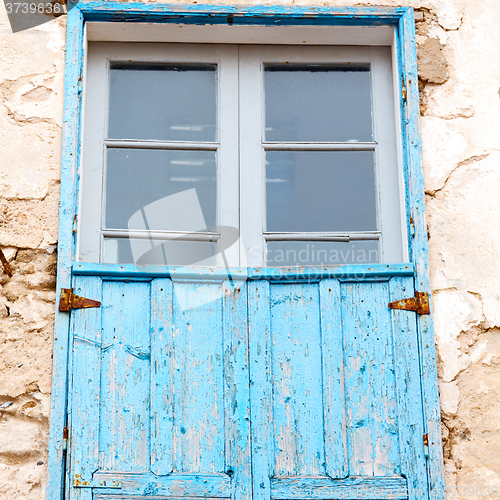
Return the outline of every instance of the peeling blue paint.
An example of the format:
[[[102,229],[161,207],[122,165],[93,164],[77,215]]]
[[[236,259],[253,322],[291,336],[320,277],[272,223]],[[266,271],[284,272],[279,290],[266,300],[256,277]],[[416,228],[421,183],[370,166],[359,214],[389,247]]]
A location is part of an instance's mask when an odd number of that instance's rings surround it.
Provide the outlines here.
[[[59,296],[61,288],[71,288],[71,268],[74,258],[73,222],[76,212],[76,173],[79,159],[80,143],[81,95],[78,91],[78,83],[83,63],[83,13],[78,9],[71,9],[67,16],[67,28],[64,111],[59,222],[57,285],[57,296]],[[64,479],[63,471],[64,453],[64,428],[66,424],[70,343],[69,332],[69,315],[56,314],[53,356],[52,397],[51,406],[47,498],[52,499],[62,499]]]
[[[227,16],[232,15],[234,25],[240,24],[301,25],[348,25],[352,26],[371,25],[389,25],[396,26],[408,8],[360,7],[346,7],[342,8],[275,5],[260,5],[240,7],[234,6],[196,4],[184,5],[174,5],[150,3],[135,3],[113,2],[80,2],[78,6],[82,11],[87,21],[134,22],[171,22],[193,24],[227,24]]]
[[[405,103],[401,91],[399,92],[403,135],[403,164],[407,191],[406,206],[408,226],[412,228],[409,237],[409,244],[411,260],[415,265],[415,289],[421,292],[427,292],[431,297],[428,263],[428,251],[427,228],[425,216],[424,181],[422,171],[422,149],[419,125],[420,114],[415,29],[412,9],[408,9],[399,20],[396,37],[400,75],[400,82],[404,81],[407,91],[407,98]],[[445,495],[444,475],[441,436],[441,426],[434,332],[431,315],[418,316],[419,340],[418,350],[421,363],[421,373],[423,389],[424,419],[430,443],[428,465],[430,497],[433,500],[442,500]]]
[[[287,433],[294,433],[293,444],[301,453],[282,453],[277,470],[296,473],[321,472],[338,479],[334,487],[369,486],[399,498],[443,500],[444,495],[434,343],[431,317],[386,310],[380,305],[418,290],[430,292],[427,262],[428,255],[424,209],[415,42],[412,8],[351,7],[347,8],[279,6],[170,5],[114,2],[81,2],[68,13],[63,153],[60,214],[58,288],[78,287],[79,293],[103,301],[103,308],[72,313],[71,331],[68,314],[58,314],[54,347],[54,376],[49,457],[48,499],[63,499],[63,430],[67,411],[68,371],[76,382],[69,396],[74,425],[70,430],[72,470],[88,480],[97,469],[121,468],[120,482],[130,494],[182,496],[188,489],[191,495],[214,497],[232,495],[238,500],[251,497],[273,498],[315,498],[318,486],[332,499],[333,483],[316,479],[271,480],[280,450],[288,449]],[[226,269],[174,269],[73,263],[75,242],[73,229],[79,180],[83,25],[87,21],[226,24],[230,14],[233,25],[277,25],[396,26],[400,79],[408,90],[406,99],[401,95],[404,170],[408,221],[411,264],[279,270],[267,269],[231,269],[232,282],[228,282]],[[181,294],[211,293],[212,288],[223,289],[222,299],[212,303],[200,317],[194,312],[179,312],[174,297],[175,286]],[[310,362],[319,367],[312,380],[293,380],[286,395],[273,373],[282,370],[299,371]],[[163,388],[185,386],[190,377],[201,380],[198,389],[183,394],[182,426],[174,410],[182,402]],[[181,358],[172,345],[189,346],[195,334],[199,340],[198,356]],[[420,490],[427,489],[422,434],[429,432],[430,455],[427,461],[430,495]],[[383,474],[402,474],[405,478],[351,479],[346,476],[369,472]],[[195,464],[200,475],[168,474]],[[370,413],[357,418],[352,412],[361,411],[367,400]],[[116,449],[125,442],[135,443],[124,455]],[[96,397],[102,401],[102,416],[95,412]],[[102,472],[94,474],[94,481],[111,479]],[[210,342],[201,334],[208,330],[217,334]],[[362,455],[355,443],[367,445],[368,455]],[[213,384],[224,387],[226,392],[213,394]],[[115,332],[117,323],[133,325]],[[195,449],[194,436],[204,436]],[[352,341],[365,332],[362,344]],[[317,423],[313,412],[325,413]],[[310,425],[315,438],[304,435]],[[205,373],[217,375],[218,380],[205,378]],[[218,433],[223,428],[229,433],[226,439]],[[173,285],[171,278],[188,280]],[[359,370],[345,369],[359,362]],[[422,392],[422,399],[406,397]],[[122,385],[110,383],[121,376]],[[386,395],[379,399],[369,392]],[[288,420],[287,410],[296,413]]]

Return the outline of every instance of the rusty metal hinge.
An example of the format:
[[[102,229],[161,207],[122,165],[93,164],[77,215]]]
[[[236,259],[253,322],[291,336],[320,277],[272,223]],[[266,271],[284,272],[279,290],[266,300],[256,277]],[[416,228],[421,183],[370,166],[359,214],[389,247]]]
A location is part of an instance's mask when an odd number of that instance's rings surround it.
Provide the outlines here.
[[[64,312],[70,311],[73,309],[92,308],[101,307],[101,302],[94,300],[78,296],[73,293],[73,288],[68,289],[61,289],[60,299],[59,304],[59,311]]]
[[[82,488],[122,488],[122,483],[118,481],[96,481],[90,480],[90,481],[82,479],[80,474],[75,474],[73,481],[73,487]]]
[[[430,314],[429,296],[427,292],[420,292],[416,291],[414,297],[401,300],[389,303],[388,307],[392,309],[396,309],[414,311],[421,315],[426,315]]]
[[[405,80],[403,76],[401,83],[401,90],[403,103],[406,104],[407,102],[407,90]]]
[[[423,434],[424,453],[424,454],[427,458],[429,455],[429,447],[428,434],[424,433],[426,434]]]

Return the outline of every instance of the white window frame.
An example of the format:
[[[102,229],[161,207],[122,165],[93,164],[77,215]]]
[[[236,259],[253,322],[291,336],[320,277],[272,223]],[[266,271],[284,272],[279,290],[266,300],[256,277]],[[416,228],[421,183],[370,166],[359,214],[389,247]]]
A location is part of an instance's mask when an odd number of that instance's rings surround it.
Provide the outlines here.
[[[89,262],[102,262],[103,234],[111,235],[112,231],[103,233],[103,203],[100,193],[104,193],[106,146],[188,149],[207,148],[207,144],[154,141],[111,141],[106,138],[108,101],[109,69],[111,62],[149,62],[153,63],[186,62],[213,63],[218,65],[218,141],[209,145],[217,154],[217,182],[218,226],[239,228],[241,239],[230,247],[224,244],[225,233],[189,233],[154,234],[158,238],[182,238],[203,241],[217,241],[225,250],[224,255],[217,253],[217,266],[265,267],[266,240],[287,240],[337,241],[373,239],[380,235],[380,263],[407,262],[408,251],[404,196],[405,191],[399,142],[399,109],[394,90],[395,72],[391,52],[394,36],[391,28],[336,28],[327,33],[323,27],[279,28],[248,27],[236,28],[225,26],[180,26],[169,25],[164,43],[132,43],[94,42],[89,45],[84,104],[85,111],[80,199],[80,212],[77,260]],[[285,61],[304,63],[311,62],[337,64],[354,63],[370,65],[372,80],[374,138],[372,143],[293,144],[293,148],[299,150],[372,150],[375,155],[377,190],[378,231],[371,233],[295,233],[265,234],[265,177],[264,150],[286,148],[291,145],[263,143],[263,64],[267,62],[277,63]],[[327,44],[331,40],[337,42],[342,31],[347,39],[357,33],[362,42],[377,32],[378,46],[343,46]],[[103,38],[103,23],[88,23],[89,38]],[[144,26],[127,27],[128,38],[144,38]],[[107,38],[119,40],[115,25],[110,23]],[[258,29],[263,30],[261,37],[268,45],[252,44]],[[203,38],[227,43],[195,44]],[[184,43],[168,42],[180,33]],[[149,32],[149,38],[159,39],[159,33]],[[316,45],[321,38],[323,45]]]
[[[106,147],[130,147],[152,149],[211,150],[217,153],[217,212],[218,226],[239,228],[239,215],[237,208],[239,204],[238,169],[233,166],[238,154],[238,116],[231,111],[237,108],[237,47],[233,45],[155,44],[135,43],[131,44],[113,43],[96,43],[89,46],[87,78],[87,90],[85,98],[85,115],[80,199],[81,213],[78,243],[78,260],[90,262],[102,262],[104,236],[119,237],[128,234],[143,238],[180,239],[204,241],[218,241],[224,238],[225,234],[214,233],[146,232],[115,231],[104,228],[104,208]],[[107,121],[109,102],[109,70],[112,63],[126,63],[130,61],[152,63],[195,63],[217,64],[217,92],[218,119],[217,140],[213,142],[198,143],[179,141],[107,140]],[[225,257],[230,265],[239,265],[239,245],[233,245],[225,251]],[[219,254],[217,265],[222,266],[226,265]]]
[[[401,203],[404,192],[402,170],[398,166],[396,121],[394,109],[394,99],[390,51],[390,47],[315,46],[297,47],[262,45],[240,47],[240,114],[246,118],[240,121],[240,135],[246,139],[240,145],[241,209],[241,231],[243,242],[249,255],[261,256],[251,262],[252,267],[265,266],[266,241],[349,241],[371,240],[380,237],[380,254],[382,263],[404,262],[407,257],[404,251],[406,234],[403,230],[404,214]],[[375,159],[377,199],[378,230],[373,232],[277,233],[266,232],[265,164],[265,151],[373,151]],[[265,63],[282,63],[286,61],[292,64],[366,64],[370,66],[372,86],[372,106],[374,133],[373,142],[365,143],[343,142],[315,143],[307,142],[302,143],[266,142],[264,138],[264,101],[263,72]],[[254,106],[259,101],[261,106]]]

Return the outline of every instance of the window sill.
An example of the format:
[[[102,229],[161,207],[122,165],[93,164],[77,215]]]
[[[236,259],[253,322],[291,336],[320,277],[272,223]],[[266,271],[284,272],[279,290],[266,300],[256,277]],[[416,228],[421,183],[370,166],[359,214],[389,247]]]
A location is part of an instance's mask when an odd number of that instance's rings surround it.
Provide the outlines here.
[[[246,268],[243,267],[231,268],[183,266],[156,266],[152,265],[138,266],[131,264],[74,263],[73,268],[73,274],[99,276],[112,278],[145,279],[152,279],[158,277],[167,277],[178,280],[220,281],[231,280],[235,281],[256,280],[304,282],[318,281],[322,279],[357,280],[389,279],[396,276],[413,276],[415,267],[411,263],[393,264],[363,264],[315,267],[317,266],[289,267]]]

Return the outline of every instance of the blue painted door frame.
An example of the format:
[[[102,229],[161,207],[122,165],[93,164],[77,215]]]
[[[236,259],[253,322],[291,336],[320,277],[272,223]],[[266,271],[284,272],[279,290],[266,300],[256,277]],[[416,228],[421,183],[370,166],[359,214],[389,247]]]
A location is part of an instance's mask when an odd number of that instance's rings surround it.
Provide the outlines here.
[[[84,25],[86,21],[179,23],[206,24],[226,24],[229,16],[234,24],[277,25],[346,25],[355,26],[390,25],[396,28],[398,68],[399,72],[403,163],[406,188],[406,211],[409,230],[410,268],[414,290],[429,292],[427,235],[424,212],[424,194],[421,164],[421,148],[418,124],[419,116],[418,82],[413,14],[411,8],[348,8],[261,6],[245,8],[199,5],[181,6],[104,2],[80,2],[69,11],[67,33],[64,119],[59,242],[58,288],[68,288],[79,283],[78,272],[74,272],[75,230],[79,182],[82,72],[84,57]],[[51,436],[49,452],[49,472],[48,499],[63,499],[64,487],[65,441],[63,437],[68,411],[68,386],[73,373],[70,316],[67,312],[57,315],[54,347],[53,394],[51,414]],[[444,499],[444,491],[435,351],[431,316],[418,316],[416,320],[418,328],[417,343],[423,405],[423,428],[429,439],[429,455],[427,460],[429,499]],[[276,289],[265,291],[268,281],[261,279],[260,284],[269,306],[271,298],[285,292]],[[370,275],[371,269],[361,266],[354,270],[342,269],[346,276],[362,273]],[[86,273],[102,276],[116,272],[99,267]],[[321,274],[323,281],[338,277],[337,270]],[[383,266],[371,266],[377,278],[384,274]],[[154,279],[167,279],[170,275],[163,269]],[[390,270],[396,281],[407,274]],[[134,275],[138,270],[130,268],[126,273]],[[252,293],[249,280],[247,293]]]

